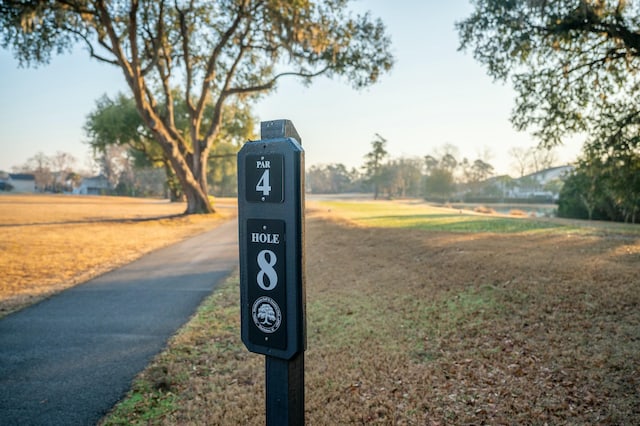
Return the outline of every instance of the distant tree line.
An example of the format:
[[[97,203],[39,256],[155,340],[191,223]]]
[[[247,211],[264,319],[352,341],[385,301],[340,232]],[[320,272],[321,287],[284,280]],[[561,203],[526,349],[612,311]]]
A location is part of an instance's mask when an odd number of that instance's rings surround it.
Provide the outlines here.
[[[485,195],[486,188],[480,184],[494,174],[494,167],[485,159],[476,159],[472,161],[465,157],[459,160],[458,149],[452,145],[445,145],[426,157],[412,157],[390,158],[386,148],[388,140],[376,133],[374,139],[371,143],[371,151],[365,154],[363,164],[360,169],[349,169],[342,164],[314,165],[307,170],[306,183],[308,192],[317,193],[372,192],[374,198],[421,197],[436,201],[447,201],[455,194],[466,191]]]
[[[54,155],[48,155],[40,151],[23,164],[12,168],[15,173],[22,173],[34,175],[36,190],[42,192],[50,192],[54,193],[71,192],[76,185],[78,185],[82,178],[80,174],[75,171],[77,160],[72,154],[58,150]]]
[[[333,194],[365,191],[361,178],[362,174],[355,168],[348,170],[346,166],[342,164],[329,164],[327,165],[313,165],[306,170],[305,184],[307,191],[312,193],[329,194]]]
[[[542,147],[526,148],[512,148],[509,152],[513,160],[513,168],[521,177],[514,179],[507,175],[495,176],[494,167],[484,158],[478,158],[472,161],[465,157],[459,160],[460,156],[455,146],[448,144],[421,158],[389,158],[386,139],[377,134],[371,144],[371,151],[365,154],[363,164],[360,169],[349,169],[342,164],[315,165],[306,170],[307,188],[308,192],[333,194],[351,192],[371,192],[375,198],[420,197],[437,202],[447,202],[451,200],[493,202],[505,201],[507,193],[515,187],[557,195],[557,199],[530,197],[517,202],[558,201],[558,216],[571,218],[619,221],[637,223],[640,219],[640,155],[634,148],[610,150],[606,144],[591,144],[577,161],[573,170],[568,176],[553,179],[543,184],[534,178],[535,174],[552,168],[556,161],[553,150]]]

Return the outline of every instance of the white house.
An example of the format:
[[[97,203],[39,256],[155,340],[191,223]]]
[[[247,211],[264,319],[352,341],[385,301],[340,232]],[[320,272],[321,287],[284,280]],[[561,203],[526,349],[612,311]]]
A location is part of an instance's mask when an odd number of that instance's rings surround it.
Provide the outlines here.
[[[111,186],[107,178],[103,175],[99,175],[93,177],[83,178],[81,183],[79,187],[74,192],[74,193],[86,195],[99,195],[103,194],[111,189]]]
[[[32,193],[36,192],[36,182],[34,174],[20,173],[15,174],[10,174],[11,179],[13,187],[14,187],[13,191],[16,192],[28,193]]]
[[[0,172],[0,190],[7,190],[8,187],[11,192],[22,193],[32,193],[36,192],[36,184],[34,174],[18,173],[13,174],[4,172]]]
[[[4,172],[0,170],[0,191],[7,191],[8,189],[13,187],[9,173]]]
[[[514,180],[513,186],[508,192],[509,198],[526,198],[545,197],[554,198],[558,195],[544,188],[547,184],[555,180],[563,180],[575,168],[570,165],[565,165],[546,169],[535,173],[530,174]]]

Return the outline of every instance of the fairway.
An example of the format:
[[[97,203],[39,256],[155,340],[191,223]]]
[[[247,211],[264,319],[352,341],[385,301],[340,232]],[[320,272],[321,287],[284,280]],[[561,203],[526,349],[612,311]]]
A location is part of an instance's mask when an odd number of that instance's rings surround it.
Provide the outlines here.
[[[434,206],[417,200],[400,200],[398,201],[325,201],[319,204],[323,209],[360,226],[390,228],[405,228],[440,231],[475,233],[529,233],[542,232],[548,234],[575,234],[590,235],[615,234],[640,236],[640,226],[630,224],[595,221],[584,221],[554,218],[541,218],[519,215],[477,213],[473,211]]]
[[[116,197],[56,195],[18,195],[0,195],[0,271],[0,316],[68,287],[130,262],[151,251],[213,228],[223,220],[235,214],[235,200],[223,199],[218,202],[219,213],[215,215],[191,216],[181,216],[185,208],[184,203],[173,203],[163,200],[157,200]]]
[[[306,354],[306,420],[311,424],[637,424],[640,420],[639,386],[640,338],[639,284],[640,244],[639,234],[562,224],[540,227],[523,219],[517,230],[507,230],[497,222],[487,230],[444,230],[428,223],[447,213],[440,210],[416,212],[426,207],[397,202],[335,204],[314,202],[307,213],[307,270],[308,350]],[[264,424],[264,359],[247,351],[240,341],[238,278],[233,276],[225,287],[211,297],[169,347],[137,381],[131,394],[106,420],[106,424],[150,423],[155,424]],[[405,215],[419,217],[420,224],[401,218]],[[391,215],[393,225],[384,224]]]

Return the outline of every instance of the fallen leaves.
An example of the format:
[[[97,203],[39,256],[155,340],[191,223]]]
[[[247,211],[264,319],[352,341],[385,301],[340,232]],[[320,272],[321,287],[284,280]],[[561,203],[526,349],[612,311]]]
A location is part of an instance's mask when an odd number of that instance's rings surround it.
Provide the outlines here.
[[[640,424],[640,301],[638,265],[628,261],[627,249],[640,247],[640,240],[573,235],[524,235],[468,234],[359,227],[325,218],[307,220],[307,285],[306,420],[309,425],[344,424],[425,425],[476,424]],[[124,411],[127,424],[142,420],[154,424],[264,424],[264,366],[261,356],[247,353],[240,341],[237,280],[209,299],[186,333],[177,336],[168,353],[156,360],[173,373],[171,390],[178,399],[170,409],[157,414],[158,403],[151,396],[145,414],[157,413],[152,418]]]

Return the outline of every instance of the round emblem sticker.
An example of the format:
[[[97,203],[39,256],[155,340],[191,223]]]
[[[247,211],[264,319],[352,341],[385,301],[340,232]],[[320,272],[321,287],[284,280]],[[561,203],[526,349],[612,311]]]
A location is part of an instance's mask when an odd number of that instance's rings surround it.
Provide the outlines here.
[[[252,316],[254,323],[259,329],[265,333],[274,333],[280,327],[282,319],[281,310],[275,301],[269,297],[264,296],[257,299],[254,303],[252,309]]]

